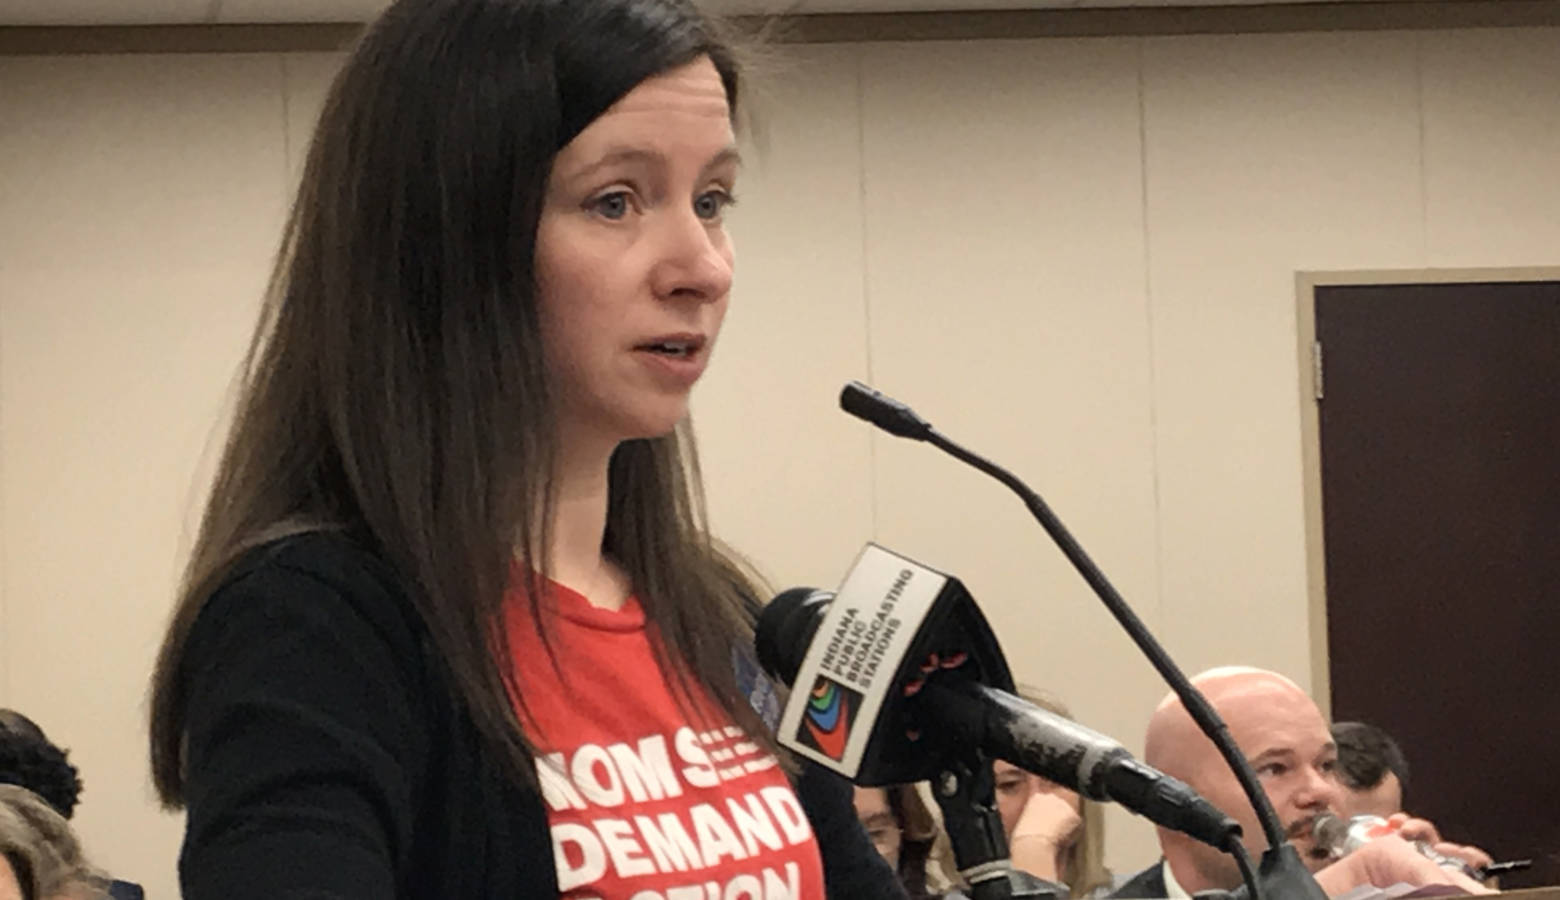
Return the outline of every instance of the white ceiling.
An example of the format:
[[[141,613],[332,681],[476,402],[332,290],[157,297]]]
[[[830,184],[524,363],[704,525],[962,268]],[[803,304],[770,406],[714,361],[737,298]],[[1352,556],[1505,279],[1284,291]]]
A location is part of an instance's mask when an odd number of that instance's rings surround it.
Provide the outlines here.
[[[114,25],[350,22],[370,19],[389,4],[390,0],[0,0],[0,25]],[[1172,6],[1253,5],[1274,0],[704,0],[709,9],[729,14],[786,13],[893,12],[911,11],[1144,6]],[[1276,0],[1280,2],[1308,2],[1304,0]]]

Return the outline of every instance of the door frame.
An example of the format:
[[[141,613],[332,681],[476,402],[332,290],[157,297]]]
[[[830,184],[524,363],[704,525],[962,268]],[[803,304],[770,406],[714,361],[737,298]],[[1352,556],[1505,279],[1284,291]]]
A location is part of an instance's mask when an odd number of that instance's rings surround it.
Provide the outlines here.
[[[1325,397],[1325,359],[1319,386],[1314,349],[1316,338],[1316,289],[1320,287],[1368,285],[1486,283],[1542,281],[1560,281],[1560,266],[1528,267],[1301,271],[1296,273],[1297,354],[1301,444],[1310,658],[1311,694],[1324,716],[1331,720],[1330,661],[1328,644],[1325,553],[1319,414],[1317,396],[1318,386]]]

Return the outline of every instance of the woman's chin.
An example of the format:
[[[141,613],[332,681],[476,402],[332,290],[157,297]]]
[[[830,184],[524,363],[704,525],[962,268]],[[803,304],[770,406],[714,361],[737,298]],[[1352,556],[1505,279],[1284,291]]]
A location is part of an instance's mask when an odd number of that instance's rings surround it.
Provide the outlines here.
[[[651,440],[672,435],[681,421],[688,416],[688,407],[684,404],[678,408],[652,411],[645,411],[628,421],[624,422],[621,430],[622,440]]]

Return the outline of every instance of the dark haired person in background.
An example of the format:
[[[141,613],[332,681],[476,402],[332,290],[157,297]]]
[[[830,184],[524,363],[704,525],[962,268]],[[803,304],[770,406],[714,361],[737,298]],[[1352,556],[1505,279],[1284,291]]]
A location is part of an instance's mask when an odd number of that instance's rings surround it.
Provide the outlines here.
[[[727,896],[897,898],[904,894],[854,818],[848,785],[816,769],[784,762],[758,707],[771,695],[749,659],[757,588],[706,531],[688,416],[690,391],[708,363],[728,304],[734,252],[724,224],[739,169],[734,130],[740,76],[733,48],[688,0],[397,0],[365,31],[325,103],[237,400],[237,409],[155,675],[150,719],[153,779],[165,805],[188,809],[179,875],[185,900],[344,900]]]
[[[1409,781],[1409,766],[1401,749],[1394,739],[1379,727],[1359,722],[1333,723],[1331,733],[1337,746],[1337,774],[1342,789],[1338,812],[1343,817],[1374,816],[1389,820],[1415,839],[1430,844],[1441,854],[1462,860],[1477,870],[1494,862],[1489,854],[1479,847],[1444,841],[1435,825],[1427,820],[1412,817],[1405,812],[1405,798]]]
[[[1373,815],[1385,818],[1404,810],[1404,798],[1409,782],[1409,766],[1398,744],[1383,729],[1361,722],[1339,722],[1332,725],[1331,732],[1338,749],[1338,774],[1346,793],[1344,805],[1349,816]]]
[[[83,787],[77,768],[69,762],[67,751],[53,743],[33,720],[14,710],[0,708],[0,784],[22,787],[47,804],[65,821],[72,817],[79,802]],[[139,885],[121,880],[105,881],[108,898],[112,900],[141,900],[145,893]]]
[[[43,799],[67,820],[72,816],[79,801],[83,786],[77,768],[69,762],[67,752],[50,741],[40,727],[25,715],[10,709],[0,709],[0,784],[13,784],[28,789]]]

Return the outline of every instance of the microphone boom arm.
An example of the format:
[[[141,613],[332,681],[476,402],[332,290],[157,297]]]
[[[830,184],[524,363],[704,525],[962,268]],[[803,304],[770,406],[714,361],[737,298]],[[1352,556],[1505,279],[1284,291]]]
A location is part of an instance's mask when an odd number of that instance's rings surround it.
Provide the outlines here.
[[[1044,500],[1012,473],[966,449],[929,427],[923,439],[952,456],[991,476],[1014,491],[1146,657],[1184,704],[1192,718],[1211,739],[1235,774],[1253,807],[1270,846],[1277,847],[1285,841],[1284,830],[1270,802],[1229,733],[1227,725],[1180,669]]]
[[[909,407],[858,381],[847,383],[840,396],[841,409],[896,436],[927,442],[992,477],[1014,491],[1168,685],[1181,700],[1194,721],[1219,750],[1252,805],[1269,846],[1259,868],[1261,878],[1246,880],[1252,890],[1259,881],[1274,900],[1323,900],[1324,894],[1305,868],[1293,846],[1288,844],[1282,824],[1249,764],[1233,740],[1224,721],[1189,680],[1038,493],[1007,470],[965,448],[940,433]],[[1242,861],[1242,875],[1248,876],[1249,861]]]

